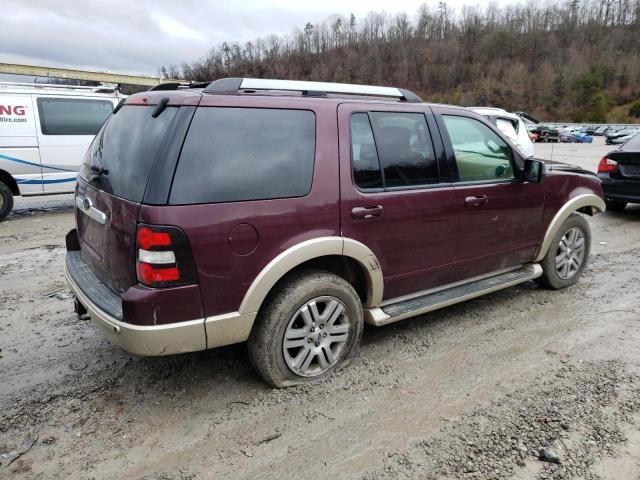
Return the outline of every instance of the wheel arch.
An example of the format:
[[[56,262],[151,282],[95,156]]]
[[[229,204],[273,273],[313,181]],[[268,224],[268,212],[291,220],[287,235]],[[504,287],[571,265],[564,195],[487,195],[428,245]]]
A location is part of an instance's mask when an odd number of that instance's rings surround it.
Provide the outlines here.
[[[376,256],[370,249],[363,244],[354,240],[340,237],[321,237],[304,241],[289,248],[281,253],[265,266],[252,283],[244,297],[239,309],[239,314],[246,314],[258,312],[264,301],[272,290],[285,276],[294,271],[305,267],[316,268],[322,268],[342,276],[354,286],[363,300],[364,307],[375,306],[381,304],[383,292],[383,280],[381,268]]]
[[[570,215],[576,212],[592,215],[595,211],[604,212],[606,208],[604,200],[599,196],[595,194],[580,194],[571,198],[561,207],[552,220],[549,225],[544,236],[539,252],[534,261],[537,262],[541,261],[546,255],[551,246],[551,242],[558,232],[561,226]]]
[[[17,196],[21,194],[20,193],[17,183],[13,176],[5,170],[0,169],[0,181],[8,186],[11,191],[13,195]]]

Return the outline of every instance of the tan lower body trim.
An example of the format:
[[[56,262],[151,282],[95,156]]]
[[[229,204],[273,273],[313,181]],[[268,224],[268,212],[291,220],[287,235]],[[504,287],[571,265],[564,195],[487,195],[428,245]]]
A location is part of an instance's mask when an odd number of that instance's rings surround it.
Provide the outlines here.
[[[146,326],[136,325],[120,321],[109,315],[98,307],[87,297],[70,276],[65,267],[65,276],[73,292],[86,309],[94,324],[113,342],[129,352],[141,355],[154,356],[166,355],[196,351],[207,349],[204,324],[204,319],[200,319],[170,324]]]
[[[256,312],[244,314],[236,312],[206,318],[205,325],[207,339],[207,348],[213,348],[243,342],[247,340],[256,316]]]

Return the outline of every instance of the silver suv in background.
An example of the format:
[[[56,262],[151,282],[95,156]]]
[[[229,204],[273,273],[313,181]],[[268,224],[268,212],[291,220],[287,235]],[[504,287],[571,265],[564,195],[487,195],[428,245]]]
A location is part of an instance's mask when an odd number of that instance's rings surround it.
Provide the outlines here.
[[[523,120],[517,115],[500,108],[486,107],[469,107],[469,109],[477,113],[486,117],[503,132],[524,155],[526,158],[534,155],[534,146],[529,136],[529,133]]]

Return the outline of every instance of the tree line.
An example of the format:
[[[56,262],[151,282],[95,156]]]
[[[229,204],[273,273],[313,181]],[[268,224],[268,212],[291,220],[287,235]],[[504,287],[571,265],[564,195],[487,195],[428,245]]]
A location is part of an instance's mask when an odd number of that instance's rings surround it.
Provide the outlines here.
[[[615,110],[617,106],[630,104],[640,98],[640,0],[570,0],[543,4],[533,1],[512,5],[466,6],[456,11],[444,2],[422,5],[414,15],[371,12],[363,18],[335,15],[315,24],[309,23],[285,36],[271,35],[245,43],[225,42],[215,47],[202,59],[177,66],[161,67],[161,74],[168,77],[204,81],[230,76],[309,80],[398,86],[411,89],[427,101],[466,105],[498,106],[513,111],[522,110],[546,120],[563,120],[600,122],[629,120],[633,115],[632,109]]]

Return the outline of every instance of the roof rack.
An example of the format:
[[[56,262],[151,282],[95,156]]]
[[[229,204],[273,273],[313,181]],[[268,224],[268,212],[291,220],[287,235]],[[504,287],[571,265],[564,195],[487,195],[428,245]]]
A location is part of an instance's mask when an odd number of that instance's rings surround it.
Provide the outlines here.
[[[204,88],[208,86],[212,82],[165,82],[152,87],[148,91],[163,91],[184,89],[197,88]]]
[[[19,82],[0,81],[0,87],[19,87],[42,88],[52,88],[68,90],[80,90],[99,93],[115,92],[119,89],[117,85],[107,84],[103,84],[95,86],[79,86],[63,84],[47,83]]]
[[[231,77],[217,80],[210,83],[203,89],[204,93],[221,94],[236,94],[241,90],[249,91],[266,90],[295,91],[301,92],[303,96],[323,97],[329,94],[342,94],[383,97],[389,97],[408,102],[417,103],[422,103],[422,99],[414,93],[408,90],[394,87],[372,86],[366,85],[320,82],[265,79],[245,78],[235,78]]]

